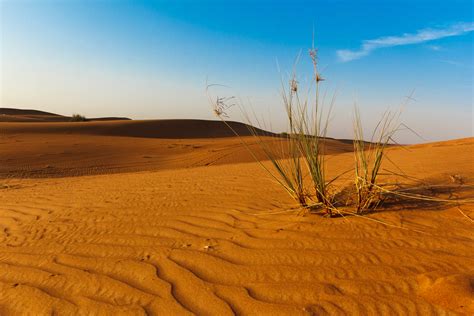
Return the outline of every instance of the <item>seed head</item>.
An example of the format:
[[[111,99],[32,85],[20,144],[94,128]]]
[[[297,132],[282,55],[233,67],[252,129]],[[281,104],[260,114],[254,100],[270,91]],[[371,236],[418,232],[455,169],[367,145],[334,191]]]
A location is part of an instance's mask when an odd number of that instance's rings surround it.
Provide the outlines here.
[[[298,81],[294,79],[290,80],[290,88],[293,93],[296,93],[298,90]]]
[[[215,102],[213,112],[219,117],[228,117],[227,113],[226,112],[229,108],[235,105],[234,103],[229,104],[229,101],[233,100],[235,97],[231,96],[233,97],[217,97]]]
[[[309,49],[309,54],[312,60],[315,61],[316,61],[317,57],[317,49],[313,48],[311,49]]]

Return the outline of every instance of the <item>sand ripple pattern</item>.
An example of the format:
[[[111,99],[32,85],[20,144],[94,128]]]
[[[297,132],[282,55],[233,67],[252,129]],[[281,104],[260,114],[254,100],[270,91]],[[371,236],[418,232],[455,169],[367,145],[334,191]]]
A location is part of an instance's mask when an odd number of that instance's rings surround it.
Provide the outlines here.
[[[55,179],[21,180],[16,187],[0,191],[0,315],[331,315],[449,315],[469,309],[474,261],[472,227],[453,209],[431,212],[421,217],[414,211],[381,213],[379,217],[396,224],[411,223],[406,226],[421,229],[427,233],[397,229],[358,219],[325,219],[314,217],[298,217],[288,213],[266,215],[292,206],[291,202],[280,189],[272,184],[255,164],[205,167],[190,169]],[[467,289],[455,289],[459,294],[455,306],[429,294],[442,281],[442,288],[466,283]]]

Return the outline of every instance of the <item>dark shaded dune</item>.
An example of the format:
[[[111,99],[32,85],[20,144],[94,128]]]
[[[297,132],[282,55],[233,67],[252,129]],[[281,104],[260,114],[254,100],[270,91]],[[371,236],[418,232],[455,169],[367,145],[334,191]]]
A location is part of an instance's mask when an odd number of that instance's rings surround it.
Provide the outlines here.
[[[60,117],[64,117],[64,116],[57,114],[36,110],[30,109],[26,109],[6,108],[0,108],[0,114],[2,115],[17,116],[43,116]]]
[[[263,151],[260,142],[264,142],[268,148],[275,148],[275,155],[280,158],[286,158],[287,139],[275,134],[259,131],[270,136],[258,139],[251,136],[246,124],[230,122],[230,126],[243,137],[236,137],[227,125],[219,121],[187,120],[157,120],[153,121],[120,121],[24,123],[0,122],[0,177],[57,177],[171,169],[188,168],[192,167],[252,162],[256,159],[267,161],[268,157]],[[327,154],[336,154],[352,151],[352,146],[335,140],[327,139]],[[242,143],[242,140],[253,151],[252,155]]]
[[[274,156],[280,158],[287,158],[286,145],[287,139],[281,135],[258,129],[252,129],[265,137],[258,139],[253,137],[248,125],[236,122],[228,122],[229,126],[220,121],[184,119],[174,120],[112,120],[105,118],[96,121],[72,122],[66,117],[39,111],[27,110],[2,109],[4,121],[0,120],[0,177],[56,177],[157,170],[252,162],[256,159],[267,161],[268,157],[262,149],[260,142],[264,142],[270,148],[275,148]],[[332,139],[327,139],[327,154],[338,154],[352,151],[352,145]],[[243,137],[238,139],[234,132]],[[247,145],[251,149],[253,154],[248,151]],[[245,140],[246,146],[241,145]]]
[[[37,110],[27,109],[4,108],[0,108],[0,122],[62,122],[69,121],[70,119],[69,117],[47,112]]]
[[[66,122],[70,121],[70,118],[66,117],[50,115],[17,115],[19,116],[1,114],[0,117],[0,122],[21,122],[25,123],[30,122],[44,122],[42,123],[51,122]]]
[[[33,118],[35,117],[23,116],[17,116],[4,114],[0,114],[0,122],[40,122],[44,120]]]
[[[86,121],[109,121],[126,120],[131,120],[130,118],[124,117],[101,117],[97,118],[87,118]]]
[[[0,108],[0,122],[67,122],[71,121],[71,117],[37,110],[27,109],[4,108]],[[129,118],[115,117],[105,117],[101,118],[87,118],[87,121],[101,121],[124,120],[130,120]]]
[[[2,134],[74,134],[91,135],[154,138],[181,139],[202,138],[232,137],[236,135],[223,122],[206,120],[186,120],[136,120],[80,122],[36,123],[32,124],[10,123],[1,124]],[[229,122],[229,125],[241,136],[247,136],[251,135],[247,125],[235,122]],[[261,130],[256,130],[264,135],[273,136],[278,136],[272,133]]]

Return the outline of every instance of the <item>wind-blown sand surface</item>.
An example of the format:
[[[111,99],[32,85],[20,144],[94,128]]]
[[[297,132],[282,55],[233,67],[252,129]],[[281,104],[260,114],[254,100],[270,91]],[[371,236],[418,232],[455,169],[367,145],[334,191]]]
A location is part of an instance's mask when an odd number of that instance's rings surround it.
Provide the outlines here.
[[[121,122],[90,122],[86,123],[0,123],[0,173],[4,179],[0,194],[0,315],[146,314],[177,315],[195,314],[204,315],[303,315],[314,314],[389,315],[474,314],[474,226],[455,206],[407,201],[399,201],[366,218],[323,218],[317,215],[301,216],[287,211],[296,205],[282,189],[276,185],[234,137],[168,139],[133,135],[92,132],[94,124],[132,124]],[[438,196],[473,197],[474,163],[474,138],[390,149],[389,156],[406,174],[438,184],[450,184],[449,190],[438,189]],[[329,139],[329,174],[335,174],[348,168],[352,161],[351,144]],[[466,183],[453,188],[449,175],[461,175]],[[66,124],[84,124],[89,132],[70,130]],[[462,209],[467,216],[474,217],[473,205],[463,205]],[[376,219],[405,228],[389,227],[369,219]]]

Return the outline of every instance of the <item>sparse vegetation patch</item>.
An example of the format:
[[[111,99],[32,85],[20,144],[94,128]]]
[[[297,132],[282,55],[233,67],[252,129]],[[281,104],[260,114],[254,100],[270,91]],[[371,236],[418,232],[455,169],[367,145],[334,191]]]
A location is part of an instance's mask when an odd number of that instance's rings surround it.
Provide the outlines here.
[[[210,91],[213,87],[221,85],[207,85],[206,91],[214,112],[240,139],[243,144],[271,177],[288,192],[304,212],[321,212],[327,216],[352,214],[357,216],[374,211],[389,198],[402,198],[443,203],[473,203],[473,199],[445,199],[411,192],[388,183],[381,182],[379,178],[383,174],[409,179],[386,155],[387,148],[392,145],[396,145],[395,136],[402,129],[410,129],[399,121],[401,112],[385,112],[374,129],[370,141],[364,138],[361,117],[356,106],[354,113],[354,138],[353,142],[354,154],[354,182],[349,188],[345,185],[336,185],[337,180],[350,171],[343,172],[330,179],[326,175],[326,146],[331,110],[335,102],[335,93],[328,104],[324,104],[325,97],[320,97],[320,86],[324,79],[319,72],[317,50],[313,48],[308,51],[313,68],[311,84],[306,95],[301,95],[301,89],[295,70],[297,61],[287,82],[281,75],[281,97],[287,116],[287,131],[280,133],[278,138],[271,142],[262,134],[260,128],[265,128],[255,116],[248,115],[239,98],[213,96]],[[236,106],[240,109],[252,134],[270,162],[270,167],[257,157],[256,151],[227,123],[229,109]],[[395,166],[396,172],[381,168],[385,159]],[[453,182],[459,182],[458,178],[451,177]]]
[[[73,114],[71,117],[70,121],[73,122],[82,122],[87,121],[86,117],[82,115],[78,114]]]

